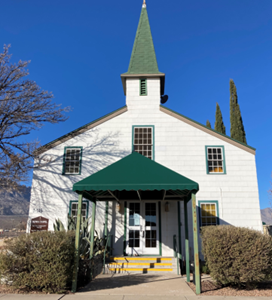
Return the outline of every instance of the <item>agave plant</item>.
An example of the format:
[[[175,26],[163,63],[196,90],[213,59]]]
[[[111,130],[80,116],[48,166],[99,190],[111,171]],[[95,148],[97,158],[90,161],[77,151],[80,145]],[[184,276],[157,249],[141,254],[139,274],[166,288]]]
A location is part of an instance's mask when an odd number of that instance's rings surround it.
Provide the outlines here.
[[[53,224],[54,230],[55,231],[65,231],[64,225],[63,224],[61,220],[60,219],[56,219],[55,222],[55,224]]]
[[[90,255],[91,237],[91,226],[89,229],[89,222],[90,218],[86,219],[83,223],[83,219],[81,220],[81,224],[79,242],[79,250],[80,258],[84,260],[84,259],[88,259]],[[105,238],[99,238],[97,231],[95,229],[94,243],[94,247],[93,256],[96,256],[103,253],[106,249],[107,252],[110,251],[110,248],[105,249],[105,242]],[[68,214],[68,219],[67,230],[69,231],[76,230],[76,223],[75,218],[74,218],[69,215]],[[54,231],[65,231],[65,227],[61,221],[62,220],[56,219],[54,225],[53,223]]]

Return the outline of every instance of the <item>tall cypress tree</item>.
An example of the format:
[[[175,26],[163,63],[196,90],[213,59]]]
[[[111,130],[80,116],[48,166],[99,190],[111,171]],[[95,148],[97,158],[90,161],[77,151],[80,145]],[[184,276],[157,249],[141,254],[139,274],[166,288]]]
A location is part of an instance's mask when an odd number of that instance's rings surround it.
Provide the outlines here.
[[[208,119],[206,122],[206,127],[211,128],[212,128],[210,123]]]
[[[242,119],[240,108],[238,103],[238,99],[236,87],[233,80],[231,78],[230,83],[230,110],[231,136],[234,139],[243,143],[247,144],[246,139],[246,135]]]
[[[215,125],[214,129],[220,133],[225,134],[226,134],[226,129],[224,125],[223,120],[222,114],[218,103],[216,105],[216,112]]]

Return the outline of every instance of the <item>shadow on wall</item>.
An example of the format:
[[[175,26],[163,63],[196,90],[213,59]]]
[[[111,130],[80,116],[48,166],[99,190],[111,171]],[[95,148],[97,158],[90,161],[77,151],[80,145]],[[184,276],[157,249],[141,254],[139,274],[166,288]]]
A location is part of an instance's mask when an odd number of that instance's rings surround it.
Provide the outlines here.
[[[99,129],[95,129],[89,130],[88,134],[85,133],[73,138],[73,144],[64,143],[63,147],[57,146],[58,150],[54,151],[50,150],[40,155],[35,162],[33,176],[32,193],[31,197],[30,210],[31,215],[41,215],[49,219],[49,223],[53,224],[56,218],[60,218],[66,226],[67,220],[67,214],[69,211],[69,201],[78,199],[78,195],[72,191],[73,184],[85,178],[110,165],[116,161],[130,154],[131,150],[126,150],[120,149],[119,140],[120,132],[110,132],[106,135],[102,135]],[[82,162],[81,175],[63,175],[63,162],[64,146],[83,145]],[[104,219],[104,213],[96,213],[97,219],[101,218],[102,224]],[[28,229],[30,226],[30,218],[28,221]],[[66,210],[64,213],[64,206]],[[53,227],[49,225],[51,229]],[[99,212],[99,204],[98,209]]]

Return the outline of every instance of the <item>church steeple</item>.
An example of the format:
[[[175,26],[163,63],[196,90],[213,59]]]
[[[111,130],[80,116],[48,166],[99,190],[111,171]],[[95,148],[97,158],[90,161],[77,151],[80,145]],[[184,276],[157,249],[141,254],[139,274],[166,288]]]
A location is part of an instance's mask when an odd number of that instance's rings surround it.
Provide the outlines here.
[[[128,70],[127,72],[121,75],[123,83],[125,95],[126,93],[126,78],[131,77],[160,77],[162,85],[161,88],[161,95],[164,91],[164,80],[165,74],[159,71],[155,51],[149,21],[146,6],[146,1],[144,0],[142,7],[140,18],[133,47]]]

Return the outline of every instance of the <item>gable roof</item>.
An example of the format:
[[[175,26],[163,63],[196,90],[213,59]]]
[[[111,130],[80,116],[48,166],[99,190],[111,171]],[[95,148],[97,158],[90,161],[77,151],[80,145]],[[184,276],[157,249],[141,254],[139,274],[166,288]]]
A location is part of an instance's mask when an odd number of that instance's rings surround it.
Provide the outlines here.
[[[214,130],[209,128],[202,124],[187,117],[172,110],[161,105],[160,110],[165,113],[190,125],[209,134],[218,138],[239,148],[248,152],[255,155],[256,149],[252,147],[235,140],[230,137],[220,133]],[[41,154],[46,151],[57,146],[58,145],[69,140],[76,136],[109,120],[127,111],[127,106],[125,106],[112,112],[83,126],[68,133],[37,149],[35,154]]]
[[[89,130],[90,129],[95,127],[119,115],[127,111],[127,105],[123,107],[118,109],[102,117],[91,122],[72,131],[64,135],[59,138],[52,141],[37,149],[36,152],[37,155],[42,153],[60,144],[69,140],[76,136]]]
[[[250,153],[255,155],[256,153],[256,149],[252,147],[238,141],[232,138],[207,127],[206,126],[183,115],[172,110],[161,105],[160,106],[160,110],[165,113],[188,124],[211,135],[220,139],[237,147]]]

